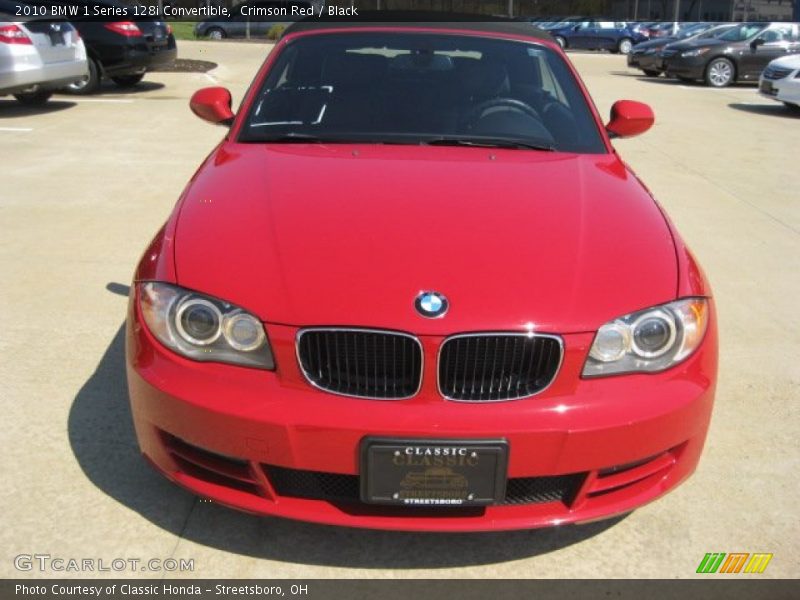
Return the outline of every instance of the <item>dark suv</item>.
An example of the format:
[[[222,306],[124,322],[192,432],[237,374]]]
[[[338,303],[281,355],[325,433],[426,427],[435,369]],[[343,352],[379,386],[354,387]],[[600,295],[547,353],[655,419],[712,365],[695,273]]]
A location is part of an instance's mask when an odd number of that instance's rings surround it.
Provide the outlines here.
[[[668,76],[674,76],[682,80],[694,80],[701,79],[708,85],[714,87],[725,87],[734,82],[758,81],[759,75],[769,62],[776,58],[789,54],[800,53],[800,26],[796,23],[774,23],[747,22],[740,23],[715,39],[704,39],[698,38],[670,44],[659,53]]]

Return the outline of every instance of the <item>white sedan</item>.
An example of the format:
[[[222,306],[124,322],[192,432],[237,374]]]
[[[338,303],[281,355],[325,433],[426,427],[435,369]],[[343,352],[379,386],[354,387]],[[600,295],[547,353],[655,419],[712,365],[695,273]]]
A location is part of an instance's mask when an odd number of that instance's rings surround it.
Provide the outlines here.
[[[800,110],[800,54],[795,54],[776,59],[770,62],[761,74],[759,84],[759,92],[764,96],[774,100],[782,102],[792,109]]]
[[[86,76],[88,69],[85,46],[76,29],[69,22],[56,20],[39,20],[17,21],[4,10],[4,4],[0,2],[0,96],[11,94],[19,101],[25,104],[41,104],[47,101],[54,91]]]

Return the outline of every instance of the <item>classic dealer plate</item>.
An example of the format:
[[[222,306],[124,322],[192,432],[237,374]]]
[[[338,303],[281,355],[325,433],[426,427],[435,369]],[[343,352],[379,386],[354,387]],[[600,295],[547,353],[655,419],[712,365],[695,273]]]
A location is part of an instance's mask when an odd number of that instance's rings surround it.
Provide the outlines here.
[[[361,443],[361,500],[369,503],[414,506],[471,506],[494,504],[505,497],[508,445],[505,440],[403,440],[380,438],[367,438]]]

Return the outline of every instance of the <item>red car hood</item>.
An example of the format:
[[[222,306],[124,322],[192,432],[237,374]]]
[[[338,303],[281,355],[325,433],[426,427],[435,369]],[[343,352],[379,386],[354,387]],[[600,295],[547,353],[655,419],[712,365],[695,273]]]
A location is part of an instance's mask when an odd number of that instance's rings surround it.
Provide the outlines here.
[[[673,299],[677,288],[677,268],[674,244],[664,216],[642,186],[614,155],[584,155],[472,148],[352,145],[255,145],[224,143],[209,157],[188,188],[179,213],[175,242],[175,261],[178,284],[242,305],[268,322],[296,325],[343,325],[399,329],[424,334],[445,334],[460,331],[525,329],[565,333],[592,330],[615,316]],[[437,290],[451,301],[446,317],[432,321],[416,314],[413,301],[421,290]]]

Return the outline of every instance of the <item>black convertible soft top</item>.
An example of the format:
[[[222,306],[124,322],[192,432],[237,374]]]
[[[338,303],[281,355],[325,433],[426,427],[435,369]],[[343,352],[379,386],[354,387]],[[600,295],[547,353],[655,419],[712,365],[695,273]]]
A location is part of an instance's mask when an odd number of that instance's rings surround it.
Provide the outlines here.
[[[552,40],[550,35],[527,22],[510,20],[506,18],[481,15],[438,12],[372,11],[361,12],[356,17],[309,17],[291,24],[283,34],[330,29],[333,26],[351,28],[356,30],[360,28],[378,27],[411,28],[422,24],[442,30],[468,30],[493,34],[504,34],[529,37],[533,39]]]

